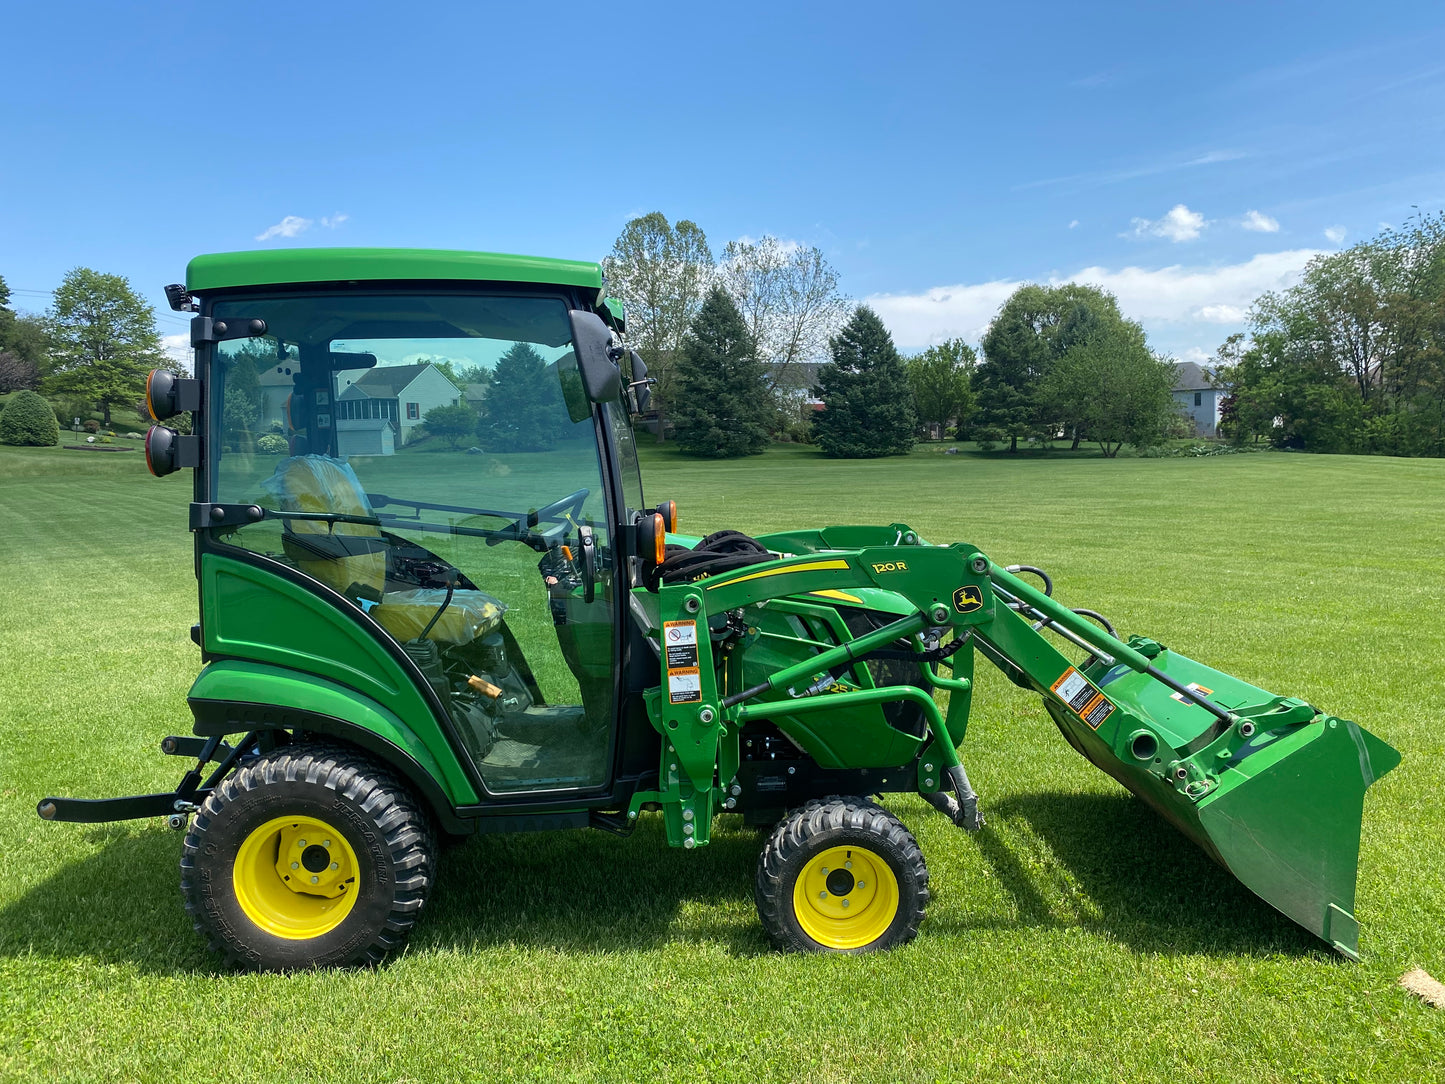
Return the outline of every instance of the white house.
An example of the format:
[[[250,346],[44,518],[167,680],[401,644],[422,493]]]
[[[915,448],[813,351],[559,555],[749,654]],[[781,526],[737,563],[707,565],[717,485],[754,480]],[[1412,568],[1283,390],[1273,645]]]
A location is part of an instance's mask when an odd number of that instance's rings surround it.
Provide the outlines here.
[[[346,421],[389,420],[396,433],[395,444],[404,445],[427,412],[434,407],[457,404],[461,391],[432,364],[428,362],[409,365],[381,366],[366,370],[349,370],[337,374],[338,391],[335,414],[339,433],[343,431],[341,423]]]
[[[1190,361],[1177,364],[1177,374],[1173,392],[1174,399],[1180,406],[1182,413],[1192,421],[1196,434],[1205,437],[1217,437],[1220,414],[1220,402],[1225,394],[1224,390],[1213,386],[1207,372],[1198,365]]]

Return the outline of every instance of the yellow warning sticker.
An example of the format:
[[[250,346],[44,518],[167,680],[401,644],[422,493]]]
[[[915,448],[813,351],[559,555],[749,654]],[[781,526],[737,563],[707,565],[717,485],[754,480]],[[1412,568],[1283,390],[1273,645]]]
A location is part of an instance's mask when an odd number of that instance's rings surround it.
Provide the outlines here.
[[[663,633],[669,704],[695,703],[702,701],[699,661],[699,650],[696,621],[665,621]]]
[[[1095,730],[1113,713],[1115,707],[1099,690],[1074,668],[1070,666],[1065,672],[1051,687],[1051,691],[1091,728]]]

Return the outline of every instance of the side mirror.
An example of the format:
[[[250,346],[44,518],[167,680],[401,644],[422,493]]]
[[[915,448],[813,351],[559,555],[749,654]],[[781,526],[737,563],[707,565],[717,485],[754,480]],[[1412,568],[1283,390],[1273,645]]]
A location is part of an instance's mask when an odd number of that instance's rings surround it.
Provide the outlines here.
[[[631,380],[627,386],[631,400],[632,414],[645,414],[650,404],[651,387],[656,381],[648,376],[648,369],[645,362],[637,351],[631,350],[630,355]]]
[[[578,370],[586,397],[592,404],[615,401],[621,398],[623,382],[618,363],[621,356],[621,349],[613,346],[611,332],[601,318],[592,312],[574,309],[569,312]]]

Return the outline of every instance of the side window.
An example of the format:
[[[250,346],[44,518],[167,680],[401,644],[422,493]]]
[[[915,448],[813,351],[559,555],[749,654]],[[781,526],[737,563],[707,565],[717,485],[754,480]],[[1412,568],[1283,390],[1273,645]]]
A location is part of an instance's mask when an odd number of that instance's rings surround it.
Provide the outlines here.
[[[246,316],[266,319],[269,336],[220,344],[212,371],[212,437],[215,501],[259,504],[269,512],[261,522],[221,530],[221,539],[296,570],[349,599],[398,643],[438,693],[488,788],[500,793],[601,787],[609,775],[614,710],[615,590],[605,482],[592,417],[573,420],[563,400],[558,365],[572,349],[565,303],[532,298],[376,298],[362,295],[228,303],[216,306],[218,318]]]

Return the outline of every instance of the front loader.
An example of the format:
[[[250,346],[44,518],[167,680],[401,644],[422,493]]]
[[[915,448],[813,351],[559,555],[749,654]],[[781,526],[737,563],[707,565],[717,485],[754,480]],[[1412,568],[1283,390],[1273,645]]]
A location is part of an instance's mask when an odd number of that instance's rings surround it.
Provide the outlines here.
[[[146,399],[157,422],[189,413],[189,433],[157,424],[146,437],[147,464],[158,477],[190,467],[202,669],[189,693],[192,734],[164,738],[161,751],[193,762],[173,792],[98,800],[45,798],[37,809],[47,821],[97,822],[159,815],[184,832],[180,876],[187,908],[214,948],[243,965],[277,969],[378,962],[406,939],[436,878],[438,836],[591,827],[627,835],[643,816],[658,816],[670,846],[703,848],[723,812],[772,829],[759,856],[754,895],[765,931],[783,949],[854,952],[888,948],[915,937],[929,897],[929,872],[913,835],[876,797],[911,791],[964,830],[984,829],[984,813],[961,760],[978,657],[1039,697],[1070,746],[1154,807],[1260,897],[1352,959],[1359,951],[1354,896],[1364,791],[1400,757],[1357,724],[1249,685],[1138,636],[1123,641],[1100,615],[1060,604],[1040,569],[1000,565],[968,543],[933,544],[904,524],[682,537],[673,501],[644,504],[630,418],[646,409],[649,380],[596,264],[442,250],[296,250],[199,256],[169,299],[192,316],[195,377],[152,373]],[[468,408],[477,424],[454,448],[429,420],[454,419]]]

